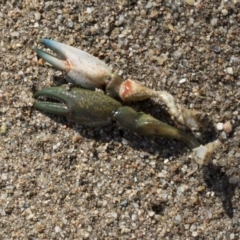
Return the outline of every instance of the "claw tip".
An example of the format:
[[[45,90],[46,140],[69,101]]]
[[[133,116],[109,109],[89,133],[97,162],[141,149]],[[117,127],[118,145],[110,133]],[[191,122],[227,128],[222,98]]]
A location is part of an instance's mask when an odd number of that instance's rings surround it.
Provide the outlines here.
[[[47,43],[52,41],[52,40],[44,38],[39,38],[38,40],[37,38],[37,43],[44,44],[42,45],[47,45]]]
[[[41,38],[37,39],[36,43],[37,42],[38,43],[42,43],[44,39]]]

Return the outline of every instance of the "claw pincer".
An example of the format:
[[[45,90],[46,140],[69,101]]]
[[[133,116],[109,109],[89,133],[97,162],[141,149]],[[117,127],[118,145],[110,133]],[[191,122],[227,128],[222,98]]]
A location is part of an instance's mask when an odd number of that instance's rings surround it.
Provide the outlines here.
[[[192,135],[171,126],[156,119],[151,116],[141,112],[139,113],[130,107],[124,106],[121,103],[110,97],[101,93],[79,88],[72,88],[69,90],[64,87],[50,87],[52,88],[47,88],[37,91],[34,95],[34,97],[39,99],[35,101],[34,106],[38,109],[46,112],[53,113],[68,117],[69,120],[90,126],[104,126],[110,124],[112,120],[116,120],[118,122],[124,127],[129,129],[139,135],[150,136],[156,136],[167,137],[182,140],[191,149],[192,149],[200,145],[196,139]],[[41,101],[39,98],[44,96],[48,99],[60,101],[59,102]]]
[[[110,68],[106,64],[95,57],[86,52],[56,41],[48,39],[39,39],[38,42],[42,44],[47,48],[51,49],[57,56],[56,57],[36,47],[34,48],[39,57],[52,65],[57,69],[66,72],[67,77],[69,82],[73,83],[76,86],[80,86],[88,89],[103,88],[111,77],[112,73]]]
[[[34,94],[34,98],[45,97],[48,99],[57,100],[59,101],[59,103],[53,102],[48,101],[48,102],[39,100],[35,101],[34,106],[38,109],[47,112],[61,115],[66,116],[69,120],[81,123],[82,124],[90,126],[102,126],[106,125],[110,123],[115,110],[119,108],[122,105],[114,99],[104,95],[104,94],[85,89],[79,88],[74,87],[69,90],[64,87],[52,87],[50,88],[45,88],[38,91]]]

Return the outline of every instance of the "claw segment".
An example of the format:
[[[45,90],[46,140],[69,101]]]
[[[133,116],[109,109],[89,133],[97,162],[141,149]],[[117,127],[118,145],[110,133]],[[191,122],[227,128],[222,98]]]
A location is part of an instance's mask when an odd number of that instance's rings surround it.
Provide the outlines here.
[[[59,103],[50,102],[44,101],[35,101],[34,106],[36,108],[43,111],[50,113],[64,116],[68,116],[69,112],[67,106],[65,104]]]
[[[64,61],[57,58],[44,51],[41,50],[36,47],[34,47],[34,49],[39,57],[43,59],[45,61],[52,65],[59,70],[68,72],[69,70],[69,65],[67,61]]]
[[[108,124],[111,122],[114,111],[122,105],[120,103],[112,98],[100,93],[89,90],[78,88],[72,88],[68,90],[64,87],[50,87],[52,88],[47,88],[37,91],[34,95],[35,98],[43,97],[47,97],[48,99],[52,99],[60,101],[60,103],[50,103],[50,106],[48,106],[48,102],[37,100],[35,103],[35,107],[40,110],[51,113],[54,113],[62,115],[67,116],[69,120],[81,123],[82,124],[90,126],[103,126]]]
[[[114,116],[117,121],[124,127],[129,129],[140,135],[145,136],[155,136],[171,138],[180,140],[184,142],[191,150],[200,146],[200,144],[194,136],[188,133],[173,127],[165,123],[160,121],[149,115],[140,112],[140,113],[137,112],[133,109],[129,107],[123,106],[125,107],[121,107],[115,112]]]
[[[139,101],[151,98],[152,96],[153,98],[153,93],[154,91],[136,82],[129,79],[128,79],[121,84],[119,91],[119,95],[123,101]]]
[[[205,145],[200,145],[200,146],[193,149],[193,158],[196,162],[197,164],[202,165],[208,165],[210,163],[212,156],[214,152],[215,151],[220,147],[222,143],[221,142],[218,138],[217,140],[216,140]]]
[[[47,39],[41,39],[37,41],[42,44],[46,47],[51,49],[55,53],[58,55],[58,58],[51,55],[37,48],[35,50],[39,56],[49,63],[55,67],[60,70],[65,71],[69,81],[75,85],[90,89],[101,88],[105,87],[112,75],[111,69],[103,62],[97,58],[83,51],[59,42]]]
[[[71,46],[69,46],[64,44],[53,40],[47,39],[38,39],[38,41],[36,42],[43,44],[45,47],[50,49],[55,53],[62,59],[65,59],[67,55],[66,54],[65,50]]]

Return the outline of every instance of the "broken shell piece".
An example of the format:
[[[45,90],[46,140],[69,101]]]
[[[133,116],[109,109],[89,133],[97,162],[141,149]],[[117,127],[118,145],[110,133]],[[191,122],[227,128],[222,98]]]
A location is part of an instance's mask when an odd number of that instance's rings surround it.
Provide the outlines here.
[[[192,153],[193,158],[197,164],[202,165],[208,165],[211,160],[212,155],[216,149],[218,149],[221,145],[221,143],[219,139],[216,140],[205,145],[202,145],[198,147],[193,149],[193,155]]]

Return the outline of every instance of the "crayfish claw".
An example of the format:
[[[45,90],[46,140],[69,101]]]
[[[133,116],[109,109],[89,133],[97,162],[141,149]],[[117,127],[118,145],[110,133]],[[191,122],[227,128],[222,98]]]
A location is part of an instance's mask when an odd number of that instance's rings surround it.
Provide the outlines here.
[[[112,72],[110,68],[103,62],[97,58],[86,52],[68,45],[55,41],[48,39],[39,39],[38,42],[42,44],[47,48],[51,49],[57,56],[57,58],[35,47],[35,50],[39,57],[40,57],[58,69],[66,72],[67,80],[74,84],[76,86],[80,86],[85,88],[94,90],[96,88],[105,88],[112,76]]]

